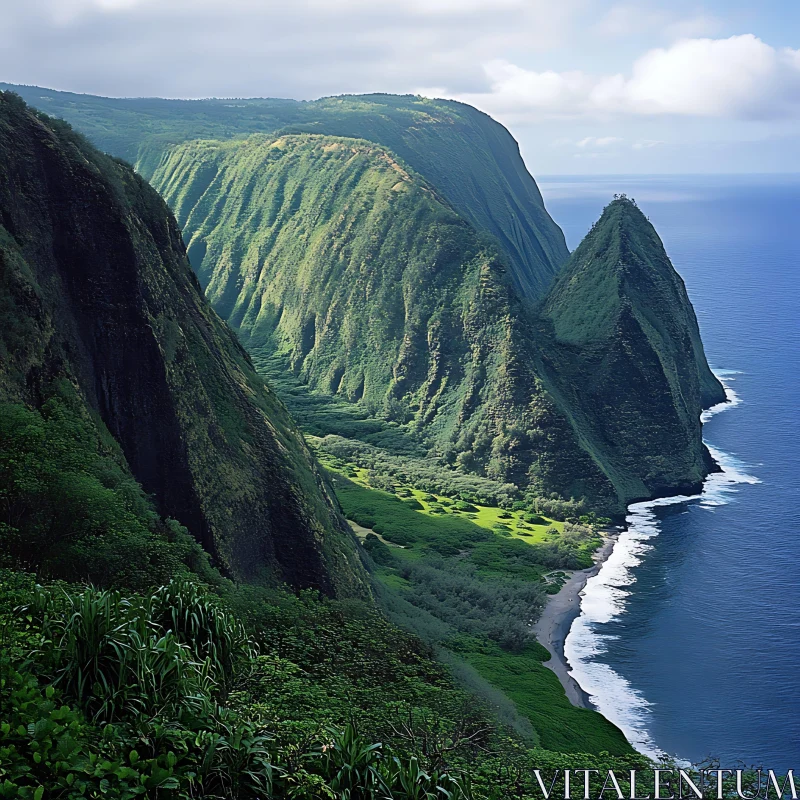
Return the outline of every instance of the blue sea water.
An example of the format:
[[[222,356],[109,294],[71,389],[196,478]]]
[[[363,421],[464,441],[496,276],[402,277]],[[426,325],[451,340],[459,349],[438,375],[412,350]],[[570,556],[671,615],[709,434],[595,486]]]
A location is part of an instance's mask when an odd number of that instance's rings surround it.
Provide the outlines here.
[[[565,647],[575,676],[601,711],[620,726],[639,750],[652,754],[665,753],[694,763],[713,756],[722,762],[800,770],[800,368],[800,176],[548,177],[538,180],[549,211],[563,229],[573,249],[616,191],[632,196],[657,229],[678,272],[683,276],[697,314],[709,362],[730,389],[734,403],[706,419],[704,437],[726,472],[709,480],[702,496],[688,500],[641,505],[630,508],[629,525],[599,575],[586,585],[581,617],[574,623]]]

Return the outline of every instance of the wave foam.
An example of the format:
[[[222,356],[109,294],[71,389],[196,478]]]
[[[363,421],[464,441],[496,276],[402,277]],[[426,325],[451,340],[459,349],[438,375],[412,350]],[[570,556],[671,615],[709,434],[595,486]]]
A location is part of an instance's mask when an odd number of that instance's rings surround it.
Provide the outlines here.
[[[656,760],[665,754],[658,747],[648,732],[652,711],[651,705],[639,690],[607,664],[597,661],[597,656],[607,652],[606,642],[616,638],[603,632],[602,626],[624,614],[630,586],[636,582],[635,569],[653,546],[650,542],[661,530],[655,509],[670,505],[693,502],[710,511],[729,502],[728,496],[737,491],[737,485],[760,483],[759,479],[747,473],[744,464],[733,456],[706,443],[710,452],[722,469],[706,478],[701,494],[690,496],[675,496],[629,505],[626,528],[620,535],[610,555],[597,574],[588,580],[581,597],[581,613],[572,626],[565,642],[565,654],[571,668],[570,674],[589,695],[600,713],[620,728],[634,747],[640,752]],[[701,417],[703,424],[716,414],[741,404],[741,399],[729,384],[739,372],[731,370],[720,370],[715,373],[725,387],[727,401],[705,411]]]

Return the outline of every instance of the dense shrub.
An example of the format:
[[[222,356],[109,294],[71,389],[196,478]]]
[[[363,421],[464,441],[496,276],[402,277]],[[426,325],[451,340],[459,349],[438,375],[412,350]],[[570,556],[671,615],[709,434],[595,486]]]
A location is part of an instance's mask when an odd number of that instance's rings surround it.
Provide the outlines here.
[[[329,435],[321,439],[318,445],[320,453],[370,470],[370,484],[380,489],[389,485],[405,483],[427,492],[459,498],[467,503],[479,503],[493,506],[510,504],[519,492],[513,484],[507,484],[464,472],[457,471],[438,458],[399,454],[353,439],[344,438],[343,436]]]
[[[417,758],[366,739],[352,722],[337,728],[321,726],[319,710],[302,738],[275,735],[263,727],[261,705],[244,705],[242,688],[250,684],[261,688],[259,700],[276,699],[267,688],[274,661],[256,657],[244,628],[218,598],[195,586],[173,582],[148,597],[124,596],[114,591],[33,586],[25,577],[0,572],[0,621],[4,647],[0,660],[0,796],[42,799],[44,795],[68,798],[90,797],[257,798],[280,797],[391,800],[395,798],[472,798],[468,780],[446,772],[440,751],[424,769]],[[225,705],[226,686],[235,677],[241,688],[233,705]],[[283,711],[296,723],[303,718],[297,695]],[[9,602],[28,600],[16,613],[10,613]],[[402,657],[402,639],[394,638],[391,644]],[[424,665],[427,659],[418,651],[414,664]],[[288,700],[286,681],[281,682],[282,699]]]
[[[166,583],[172,576],[194,572],[208,581],[219,580],[208,565],[208,557],[183,527],[173,520],[162,520],[137,482],[130,475],[120,451],[95,423],[70,406],[68,386],[64,394],[51,397],[39,412],[14,404],[0,404],[0,563],[57,578],[86,580],[101,585],[139,588]]]
[[[485,635],[506,649],[519,651],[533,636],[531,624],[538,616],[545,603],[545,589],[538,583],[507,580],[502,582],[488,580],[481,577],[476,567],[453,560],[429,559],[424,563],[401,563],[398,572],[412,585],[406,596],[414,605],[424,609],[463,633]]]

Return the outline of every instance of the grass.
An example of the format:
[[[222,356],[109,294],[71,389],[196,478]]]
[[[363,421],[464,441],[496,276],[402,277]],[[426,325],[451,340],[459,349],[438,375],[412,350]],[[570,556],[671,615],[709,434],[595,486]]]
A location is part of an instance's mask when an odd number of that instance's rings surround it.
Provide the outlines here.
[[[400,590],[409,588],[411,585],[409,581],[396,573],[394,570],[386,569],[381,569],[379,572],[381,581],[387,588],[395,590]]]
[[[461,637],[452,648],[483,677],[513,701],[518,711],[530,721],[537,733],[542,747],[561,752],[598,752],[603,750],[616,755],[630,753],[630,746],[621,731],[597,712],[573,706],[568,700],[556,675],[543,664],[551,657],[546,649],[537,642],[530,643],[522,653],[507,653],[496,645],[475,640],[470,637]]]
[[[492,528],[488,520],[496,517],[486,514],[482,524],[458,512],[431,513],[433,502],[417,499],[422,493],[412,490],[418,503],[425,507],[420,511],[408,506],[408,501],[387,492],[368,487],[340,473],[331,472],[332,483],[346,518],[362,528],[379,535],[388,544],[399,546],[390,548],[399,560],[411,560],[424,556],[466,560],[477,568],[479,575],[487,578],[512,579],[541,583],[543,574],[553,569],[563,568],[572,569],[588,566],[598,540],[591,538],[579,544],[567,542],[557,533],[543,533],[537,538],[514,535],[511,529]]]
[[[407,547],[417,546],[435,550],[443,555],[457,555],[459,544],[465,546],[494,539],[494,534],[470,520],[453,514],[435,515],[427,511],[419,511],[412,508],[405,502],[392,494],[367,487],[343,476],[333,473],[333,481],[337,496],[348,519],[379,534],[391,543]]]
[[[502,525],[508,526],[511,538],[516,538],[529,543],[549,541],[554,538],[553,531],[562,532],[565,523],[545,518],[545,524],[527,524],[523,519],[524,511],[511,512],[496,507],[474,504],[477,510],[474,514],[447,510],[447,513],[452,513],[468,519],[477,525],[493,531],[495,526]],[[420,497],[423,493],[412,489],[414,496],[423,504],[423,513],[430,513],[430,502],[425,502]],[[505,518],[506,514],[510,514],[510,518]],[[436,498],[440,503],[443,498]]]
[[[507,526],[506,538],[517,539],[529,544],[552,542],[564,529],[564,523],[544,517],[545,524],[531,524],[524,521],[525,511],[508,511],[496,506],[483,505],[476,503],[471,504],[477,510],[464,512],[455,510],[449,503],[454,503],[458,499],[421,490],[409,485],[400,485],[395,487],[394,496],[401,500],[415,499],[422,508],[413,511],[413,513],[440,519],[448,516],[485,529],[499,536],[497,526]],[[325,453],[321,452],[317,455],[329,471],[347,477],[353,484],[371,490],[368,469],[350,465],[343,467],[333,466],[332,460],[326,457]],[[431,509],[438,507],[443,510],[439,513],[432,513]]]
[[[568,574],[562,566],[541,564],[558,542],[565,539],[565,524],[545,518],[544,524],[531,524],[522,519],[527,512],[461,501],[462,512],[454,510],[459,499],[417,488],[407,484],[395,485],[392,493],[370,486],[376,472],[322,454],[343,510],[377,564],[373,574],[381,588],[377,593],[388,617],[407,627],[437,647],[451,651],[477,673],[490,692],[499,692],[533,728],[539,746],[564,753],[594,753],[631,754],[631,749],[621,731],[595,711],[571,706],[556,675],[543,664],[550,656],[532,636],[524,621],[524,607],[534,618],[547,595],[557,592]],[[506,611],[501,600],[486,617],[463,603],[465,597],[492,597],[492,591],[501,593],[510,586],[522,587],[539,586],[538,606],[521,606],[509,598]],[[523,633],[506,639],[496,633],[506,625]],[[597,539],[581,543],[581,556],[588,559]],[[366,538],[374,531],[382,544]]]

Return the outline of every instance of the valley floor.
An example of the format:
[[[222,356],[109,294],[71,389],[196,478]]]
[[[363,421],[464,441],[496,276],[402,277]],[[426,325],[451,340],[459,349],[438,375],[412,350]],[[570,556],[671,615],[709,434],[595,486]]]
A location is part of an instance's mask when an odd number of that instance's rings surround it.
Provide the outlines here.
[[[562,645],[578,611],[580,591],[607,553],[603,526],[609,523],[572,501],[525,497],[517,487],[456,469],[440,458],[433,458],[405,426],[373,417],[355,403],[309,391],[280,359],[254,350],[254,361],[292,411],[329,478],[341,508],[363,548],[378,605],[391,622],[416,634],[435,651],[464,687],[494,710],[499,720],[529,745],[560,753],[632,755],[633,750],[621,731],[598,713],[574,681],[570,682]],[[552,636],[537,639],[535,626],[542,611],[553,624]]]

